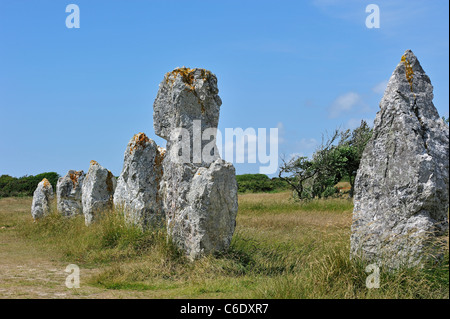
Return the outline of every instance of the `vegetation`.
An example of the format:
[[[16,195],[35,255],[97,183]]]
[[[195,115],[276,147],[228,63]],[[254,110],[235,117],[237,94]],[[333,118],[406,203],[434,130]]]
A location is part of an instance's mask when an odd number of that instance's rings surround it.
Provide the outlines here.
[[[77,264],[81,270],[81,288],[69,290],[64,287],[64,271],[59,284],[48,289],[61,289],[66,297],[157,298],[374,298],[449,298],[448,240],[445,249],[445,257],[441,263],[427,264],[424,268],[402,269],[392,273],[381,270],[380,289],[370,289],[366,287],[366,264],[349,258],[349,244],[352,202],[345,199],[321,199],[303,202],[292,201],[290,191],[268,194],[239,194],[239,210],[236,229],[229,251],[190,262],[171,243],[167,242],[164,229],[153,229],[145,232],[126,224],[119,212],[110,212],[98,223],[86,228],[82,215],[73,219],[67,219],[55,214],[35,223],[31,219],[29,210],[31,198],[12,198],[0,199],[0,241],[4,244],[1,251],[8,251],[10,243],[14,243],[14,252],[20,251],[20,265],[24,264],[23,258],[48,258],[47,262],[60,262],[62,269],[69,263]],[[10,277],[9,282],[2,287],[14,295],[14,291],[21,291],[20,296],[28,296],[39,288],[36,280],[21,280],[19,275]],[[17,257],[18,253],[2,254],[3,273],[21,270],[10,260]],[[38,263],[31,260],[32,267],[36,270],[43,261]],[[39,276],[49,276],[48,270]],[[25,269],[28,277],[34,274]]]
[[[446,118],[444,115],[442,118],[444,122],[448,125],[449,125],[449,117]]]
[[[288,161],[283,160],[283,163],[279,171],[279,178],[289,184],[296,193],[296,197],[300,199],[325,198],[329,197],[338,192],[336,185],[339,182],[345,180],[350,183],[350,189],[349,196],[353,197],[354,182],[356,175],[364,149],[372,134],[372,130],[365,121],[361,121],[361,125],[353,131],[349,130],[343,131],[336,130],[326,141],[323,140],[321,145],[313,155],[311,159],[301,156],[292,158]]]
[[[70,297],[109,298],[126,297],[159,298],[353,298],[392,298],[397,299],[414,298],[449,299],[449,258],[448,237],[442,238],[444,258],[439,262],[425,264],[423,268],[405,268],[390,273],[381,268],[380,289],[366,288],[366,262],[349,258],[353,203],[349,199],[333,198],[339,184],[348,183],[351,195],[362,152],[372,132],[363,120],[360,127],[352,131],[337,131],[319,147],[311,158],[299,157],[283,164],[279,179],[260,174],[237,175],[239,191],[239,209],[234,236],[229,250],[220,254],[206,256],[191,263],[168,239],[165,228],[155,228],[145,231],[126,223],[120,211],[107,211],[99,222],[86,228],[83,216],[68,219],[56,213],[55,202],[52,214],[36,222],[32,220],[30,210],[31,196],[38,183],[45,177],[55,186],[59,176],[55,172],[19,178],[2,175],[0,179],[0,196],[23,196],[19,198],[0,198],[0,258],[3,277],[0,295],[6,291],[12,297],[37,297],[46,295],[32,295],[43,287]],[[68,290],[63,285],[65,276],[50,281],[48,268],[34,276],[40,265],[63,269],[69,263],[78,265],[83,273],[81,289]],[[293,188],[300,199],[317,198],[312,201],[294,201],[288,188]],[[23,269],[28,273],[24,280]],[[23,265],[31,265],[32,271]]]
[[[237,175],[236,178],[238,185],[238,193],[247,193],[270,192],[276,192],[288,189],[289,185],[285,181],[278,178],[274,178],[270,179],[267,175],[263,174],[245,174],[241,175]]]
[[[25,196],[32,196],[39,183],[45,178],[49,180],[55,190],[59,175],[54,172],[48,172],[32,176],[25,176],[18,178],[7,175],[0,175],[0,198],[4,197]]]

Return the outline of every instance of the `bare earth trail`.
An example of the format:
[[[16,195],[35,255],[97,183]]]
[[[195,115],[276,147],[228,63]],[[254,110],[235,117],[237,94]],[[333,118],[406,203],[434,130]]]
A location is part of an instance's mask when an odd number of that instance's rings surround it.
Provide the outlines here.
[[[80,276],[81,281],[79,289],[70,289],[65,286],[66,277],[70,274],[65,272],[67,265],[58,261],[50,255],[45,255],[29,245],[25,241],[14,234],[14,229],[4,228],[0,230],[0,299],[10,298],[19,299],[26,298],[34,299],[43,298],[47,299],[60,298],[121,298],[138,297],[139,294],[131,295],[130,292],[114,291],[88,286],[83,283],[83,277],[89,276],[95,273],[95,269],[80,269]]]
[[[21,212],[23,205],[14,212],[14,206],[4,205],[8,199],[0,199],[2,208],[9,207],[8,211],[0,209],[0,299],[22,299],[99,298],[103,299],[116,298],[145,298],[151,297],[148,292],[121,290],[109,290],[98,287],[90,286],[83,281],[100,270],[98,269],[80,269],[80,289],[70,289],[66,287],[65,282],[68,275],[65,271],[68,264],[60,261],[60,256],[36,247],[33,243],[17,234],[16,226],[11,223],[11,213],[23,218],[25,212]]]

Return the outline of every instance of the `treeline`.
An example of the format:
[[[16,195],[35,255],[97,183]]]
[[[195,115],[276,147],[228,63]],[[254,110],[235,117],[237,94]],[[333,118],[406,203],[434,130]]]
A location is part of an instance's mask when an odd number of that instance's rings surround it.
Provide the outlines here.
[[[47,178],[55,190],[58,178],[61,176],[54,172],[48,172],[33,176],[26,176],[18,178],[7,175],[0,175],[0,198],[5,197],[9,197],[32,196],[34,191],[43,178]],[[279,178],[270,178],[266,175],[262,174],[245,174],[241,175],[237,175],[236,177],[238,185],[238,193],[245,193],[272,192],[282,191],[290,188],[288,183]]]
[[[18,178],[7,175],[0,175],[0,198],[5,197],[13,197],[28,196],[32,196],[39,183],[45,178],[51,183],[54,189],[56,188],[57,181],[59,177],[59,174],[52,172],[48,172],[40,174],[33,176],[25,176]]]
[[[275,192],[285,190],[290,188],[289,184],[285,181],[279,178],[270,178],[266,175],[262,174],[245,174],[241,175],[237,175],[236,178],[238,185],[238,193],[247,193],[270,192]]]

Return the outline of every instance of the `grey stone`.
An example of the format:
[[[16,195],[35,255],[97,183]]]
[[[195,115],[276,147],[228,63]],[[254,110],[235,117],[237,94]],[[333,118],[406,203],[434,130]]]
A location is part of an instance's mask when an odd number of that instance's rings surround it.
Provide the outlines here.
[[[160,187],[166,219],[168,234],[190,259],[195,259],[203,255],[226,250],[229,246],[234,232],[238,206],[237,201],[237,184],[233,165],[220,159],[215,142],[220,109],[222,102],[218,96],[217,79],[214,74],[203,69],[178,68],[167,74],[161,83],[154,105],[154,127],[157,135],[167,140],[167,151],[163,163],[163,176]],[[188,145],[189,155],[180,161],[180,152],[186,154],[181,145]],[[188,143],[185,136],[180,137],[180,127],[188,133]],[[204,132],[209,139],[202,140]]]
[[[33,198],[31,210],[32,217],[36,220],[48,215],[50,212],[51,203],[54,198],[53,188],[50,182],[45,178],[38,184],[36,189],[33,194]]]
[[[440,117],[433,103],[433,88],[429,78],[425,73],[415,55],[407,50],[392,75],[380,104],[380,110],[375,118],[373,135],[364,151],[355,182],[355,190],[351,245],[351,254],[393,269],[403,266],[409,267],[419,265],[434,253],[432,244],[435,238],[448,232],[449,184],[449,128]]]
[[[82,185],[82,199],[83,213],[85,217],[85,222],[87,226],[96,221],[103,211],[107,211],[113,208],[113,198],[116,185],[116,179],[110,171],[103,167],[95,161],[91,161],[90,166]]]
[[[176,245],[182,249],[191,260],[195,259],[203,255],[226,250],[230,245],[236,222],[235,222],[238,209],[237,196],[237,184],[233,164],[218,159],[208,167],[199,167],[192,164],[178,164],[165,159],[163,182],[161,186],[164,202],[168,232]]]
[[[217,80],[216,76],[209,71],[202,69],[192,69],[184,68],[178,68],[166,74],[161,84],[154,103],[154,112],[153,116],[155,133],[167,141],[166,147],[168,151],[175,153],[182,149],[181,143],[186,143],[188,148],[184,155],[188,155],[184,163],[200,163],[206,160],[200,156],[202,151],[208,144],[215,146],[215,137],[218,125],[220,109],[222,102],[218,95]],[[202,140],[202,134],[208,129],[214,136],[211,140]],[[189,135],[187,139],[180,140],[180,129],[184,129]],[[207,161],[209,164],[219,157],[217,150],[213,150],[212,158]],[[200,143],[193,143],[196,138]],[[174,153],[173,160],[178,160]],[[173,144],[177,144],[176,148]]]
[[[65,216],[70,217],[83,214],[82,203],[82,188],[83,182],[85,175],[83,171],[78,171],[70,170],[64,177],[60,177],[58,181],[56,189],[57,199],[57,206],[59,213]]]
[[[163,172],[163,168],[162,163],[165,150],[158,147],[154,141],[150,139],[143,133],[139,133],[134,136],[128,144],[124,156],[124,163],[122,171],[118,179],[114,197],[114,206],[118,209],[123,210],[128,221],[141,227],[146,228],[150,225],[160,224],[164,218],[164,214],[162,210],[162,201],[159,194],[159,188]]]

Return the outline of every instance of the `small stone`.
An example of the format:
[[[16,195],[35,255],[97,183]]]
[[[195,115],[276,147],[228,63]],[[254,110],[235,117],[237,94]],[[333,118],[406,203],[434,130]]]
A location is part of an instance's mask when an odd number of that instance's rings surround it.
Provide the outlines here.
[[[48,215],[50,212],[50,206],[53,199],[54,199],[53,188],[50,182],[45,178],[38,184],[36,189],[33,194],[33,198],[31,210],[32,217],[36,220]]]
[[[78,171],[70,170],[64,177],[60,177],[58,181],[56,189],[57,197],[57,206],[59,213],[64,216],[71,217],[78,215],[83,214],[82,199],[82,188],[83,182],[85,175],[83,171]]]
[[[163,172],[162,164],[164,153],[164,149],[157,146],[155,142],[147,137],[144,133],[139,133],[134,136],[128,144],[124,156],[124,163],[122,171],[118,179],[114,197],[114,206],[118,209],[123,210],[128,221],[145,229],[147,226],[160,224],[164,218],[164,214],[162,210],[162,201],[159,194],[159,187]]]
[[[88,225],[97,220],[100,214],[105,211],[113,209],[113,198],[116,185],[116,179],[110,171],[103,167],[95,161],[91,161],[89,170],[84,179],[82,187],[82,199],[83,213],[85,217],[85,223]]]

